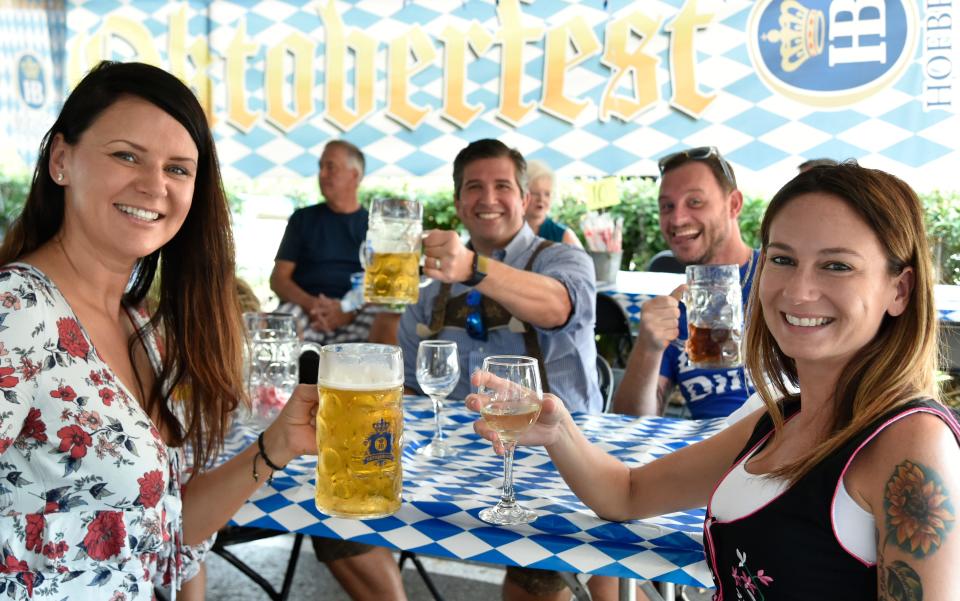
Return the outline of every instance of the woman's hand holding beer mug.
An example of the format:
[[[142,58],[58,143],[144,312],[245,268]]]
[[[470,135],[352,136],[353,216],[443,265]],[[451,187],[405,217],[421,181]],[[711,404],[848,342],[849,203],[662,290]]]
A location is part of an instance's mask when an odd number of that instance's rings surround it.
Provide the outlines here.
[[[291,460],[302,455],[317,455],[316,434],[316,415],[318,407],[318,393],[317,386],[302,384],[296,387],[292,395],[275,420],[263,433],[264,447],[271,462],[279,466],[284,466]]]

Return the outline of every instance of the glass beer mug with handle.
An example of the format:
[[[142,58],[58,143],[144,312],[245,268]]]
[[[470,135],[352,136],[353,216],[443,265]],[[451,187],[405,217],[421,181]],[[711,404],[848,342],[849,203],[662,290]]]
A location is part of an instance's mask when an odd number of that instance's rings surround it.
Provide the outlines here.
[[[376,198],[370,206],[367,237],[361,248],[360,259],[365,270],[364,287],[364,302],[380,304],[414,304],[418,301],[420,287],[427,285],[431,280],[420,276],[423,205],[419,201],[399,198]]]
[[[395,346],[364,343],[326,345],[321,349],[318,374],[319,404],[316,419],[318,453],[315,502],[318,509],[328,515],[363,519],[387,516],[397,511],[401,506],[402,478],[401,460],[403,419],[402,408],[403,364],[401,349]]]
[[[686,271],[688,289],[684,296],[688,325],[688,335],[686,349],[690,363],[700,368],[723,368],[739,366],[741,362],[740,348],[743,329],[742,293],[738,265],[688,265]]]
[[[297,334],[295,319],[290,313],[248,312],[243,315],[247,335],[248,357],[246,365],[247,390],[251,400],[251,422],[256,426],[264,428],[273,422],[299,383],[299,358],[301,353],[309,350],[319,354],[321,348],[309,343],[301,343]]]

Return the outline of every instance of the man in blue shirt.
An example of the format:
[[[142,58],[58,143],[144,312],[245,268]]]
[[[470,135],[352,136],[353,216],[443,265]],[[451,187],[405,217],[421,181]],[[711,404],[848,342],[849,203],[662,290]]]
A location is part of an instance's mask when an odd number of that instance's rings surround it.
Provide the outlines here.
[[[742,241],[738,218],[744,202],[732,168],[714,147],[700,147],[669,155],[660,160],[661,182],[659,196],[660,230],[673,253],[683,264],[738,264],[740,268],[743,306],[746,307],[758,254]],[[730,369],[701,369],[691,366],[684,348],[687,332],[685,310],[677,295],[655,297],[643,304],[637,338],[626,367],[624,377],[614,396],[614,412],[636,415],[660,415],[674,386],[678,385],[693,418],[724,417],[740,407],[753,390],[742,367]]]
[[[347,141],[333,140],[326,145],[320,159],[319,185],[325,202],[297,210],[291,215],[278,251],[270,281],[271,287],[281,300],[280,310],[294,313],[300,322],[306,339],[322,344],[366,340],[373,315],[364,311],[342,311],[340,300],[351,288],[350,273],[363,271],[358,253],[367,232],[368,212],[360,206],[357,194],[364,172],[364,156],[357,147]]]
[[[405,359],[405,386],[419,393],[415,372],[415,358],[420,340],[434,338],[457,341],[461,367],[461,377],[451,397],[463,399],[470,391],[469,378],[473,370],[480,367],[485,356],[505,354],[536,356],[540,360],[545,388],[561,397],[572,411],[601,412],[602,404],[597,375],[593,329],[595,306],[595,286],[592,263],[584,251],[569,245],[546,243],[535,235],[523,219],[528,198],[526,187],[526,164],[521,154],[498,141],[489,139],[473,142],[458,154],[454,163],[454,201],[458,217],[469,233],[470,241],[465,245],[455,231],[433,230],[423,239],[424,273],[436,281],[421,291],[418,303],[409,307],[400,321],[399,340]]]
[[[520,153],[495,140],[477,140],[459,152],[453,166],[454,200],[458,216],[471,236],[466,245],[455,231],[433,230],[423,239],[424,273],[435,281],[420,292],[420,301],[409,307],[400,320],[399,341],[404,355],[406,387],[418,392],[415,363],[419,341],[430,338],[456,341],[460,357],[460,380],[450,397],[463,399],[470,391],[469,375],[482,365],[484,356],[505,354],[539,356],[546,389],[562,398],[572,410],[598,413],[602,404],[597,376],[593,328],[596,294],[592,264],[587,254],[566,244],[543,243],[523,220],[527,202],[526,163]]]
[[[399,338],[405,362],[405,387],[421,393],[414,370],[419,341],[432,338],[456,341],[461,367],[460,379],[450,398],[463,399],[470,391],[469,377],[487,355],[531,355],[539,360],[544,389],[559,396],[572,411],[599,413],[602,408],[596,365],[596,351],[593,337],[596,291],[592,261],[583,250],[566,244],[549,242],[535,235],[523,218],[529,201],[525,160],[519,152],[494,139],[473,142],[458,153],[454,163],[454,199],[457,215],[469,233],[470,241],[465,245],[455,231],[431,230],[422,242],[426,275],[436,280],[420,292],[418,304],[409,306],[400,321]],[[542,598],[542,593],[557,594],[566,586],[556,572],[508,566],[502,596],[507,601]]]

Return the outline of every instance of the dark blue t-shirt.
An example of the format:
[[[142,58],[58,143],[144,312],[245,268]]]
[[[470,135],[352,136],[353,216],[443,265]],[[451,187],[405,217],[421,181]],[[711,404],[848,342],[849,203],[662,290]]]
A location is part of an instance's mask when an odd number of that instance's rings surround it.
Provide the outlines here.
[[[324,203],[296,210],[290,218],[276,256],[277,260],[293,261],[296,265],[293,274],[293,281],[311,295],[323,294],[332,298],[342,298],[350,288],[350,273],[363,271],[359,258],[359,250],[366,236],[368,221],[368,212],[362,208],[350,214],[335,213]]]
[[[743,366],[721,369],[703,369],[695,368],[690,364],[685,348],[688,331],[685,307],[681,302],[679,325],[680,335],[667,346],[661,361],[660,374],[679,386],[680,390],[693,419],[703,419],[717,417],[725,417],[740,407],[754,389]],[[754,250],[749,261],[740,267],[740,278],[745,319],[747,305],[759,251]]]

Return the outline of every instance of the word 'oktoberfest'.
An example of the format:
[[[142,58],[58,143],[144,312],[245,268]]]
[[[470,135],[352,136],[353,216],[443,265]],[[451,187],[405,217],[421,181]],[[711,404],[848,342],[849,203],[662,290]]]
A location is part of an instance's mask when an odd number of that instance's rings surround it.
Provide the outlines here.
[[[565,90],[566,78],[578,64],[601,53],[600,62],[611,71],[598,107],[598,118],[604,122],[612,116],[627,122],[662,100],[656,74],[660,59],[645,48],[662,27],[670,36],[669,64],[672,81],[671,106],[691,116],[698,118],[716,96],[700,93],[696,77],[694,43],[695,34],[714,20],[713,13],[700,11],[697,0],[686,0],[678,13],[664,25],[662,16],[650,17],[637,7],[606,23],[603,44],[583,16],[573,16],[555,27],[525,26],[519,0],[501,0],[496,8],[501,29],[492,33],[473,20],[464,31],[448,24],[437,38],[443,48],[443,92],[441,117],[464,129],[489,107],[468,102],[466,95],[468,48],[479,58],[499,44],[501,48],[498,118],[515,126],[536,108],[573,124],[590,103],[586,99],[571,97]],[[264,112],[249,109],[244,85],[249,57],[259,54],[262,46],[247,37],[245,23],[240,20],[223,56],[226,87],[226,121],[242,131],[248,131],[263,117],[283,131],[289,131],[314,115],[316,41],[294,29],[277,44],[265,48]],[[358,28],[347,28],[331,0],[317,9],[324,25],[324,118],[345,132],[370,116],[376,109],[376,58],[379,40]],[[387,42],[386,96],[385,114],[409,129],[415,129],[433,109],[410,100],[410,79],[439,61],[441,51],[419,25],[414,25]],[[206,107],[212,107],[208,71],[215,61],[205,38],[187,42],[187,10],[183,7],[172,12],[168,20],[168,69],[194,87]],[[76,80],[84,69],[82,55],[90,64],[104,57],[108,39],[119,37],[139,53],[138,60],[162,64],[151,34],[141,23],[111,14],[89,40],[77,41],[86,51],[71,53],[70,78]],[[523,101],[524,49],[528,43],[544,43],[543,81],[539,103]],[[353,98],[348,98],[348,54],[353,53]],[[284,98],[292,78],[292,98]]]

